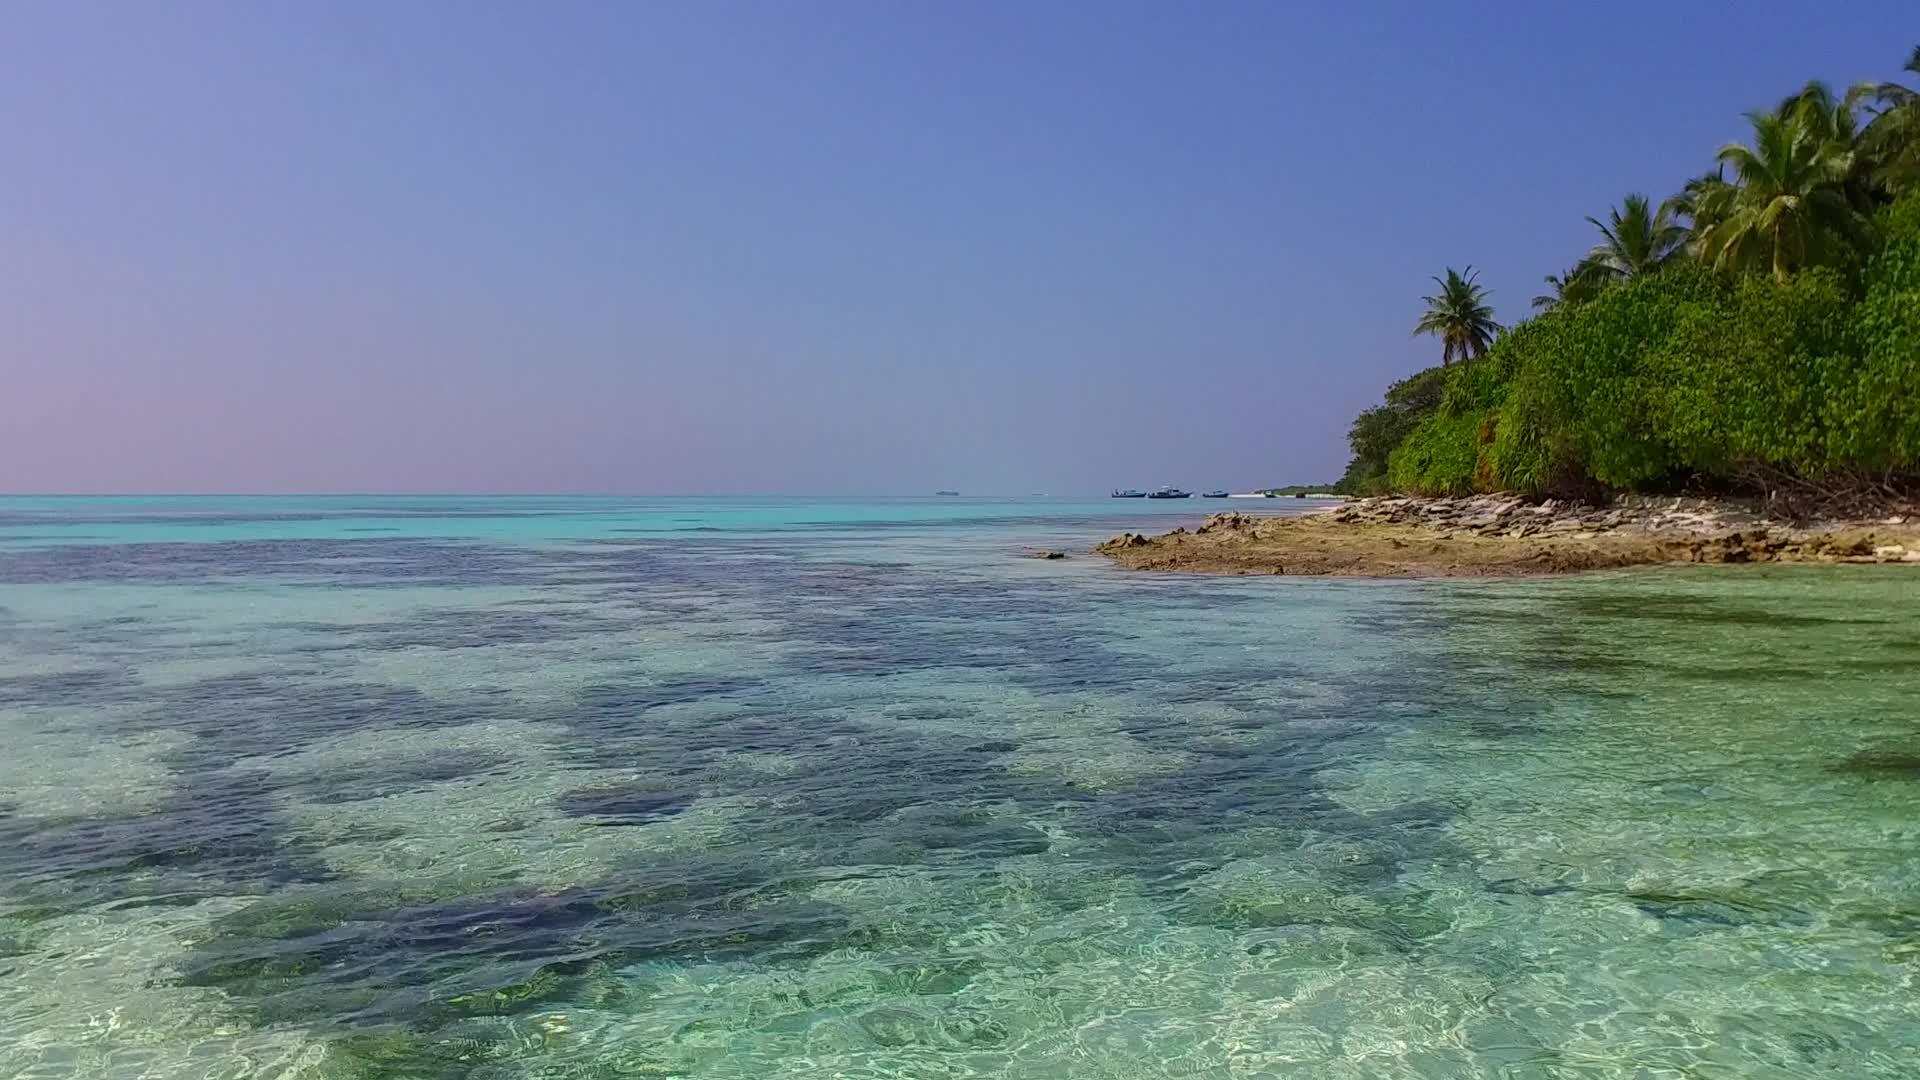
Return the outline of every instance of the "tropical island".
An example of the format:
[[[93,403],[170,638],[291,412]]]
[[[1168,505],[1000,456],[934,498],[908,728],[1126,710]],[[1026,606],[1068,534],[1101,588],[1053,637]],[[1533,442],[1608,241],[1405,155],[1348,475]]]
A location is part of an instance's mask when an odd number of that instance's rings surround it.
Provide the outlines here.
[[[1359,498],[1336,513],[1284,520],[1218,514],[1200,533],[1118,537],[1100,549],[1127,565],[1169,569],[1297,573],[1518,573],[1662,561],[1920,561],[1920,372],[1920,47],[1905,64],[1916,84],[1862,82],[1841,93],[1817,81],[1749,117],[1751,140],[1720,147],[1712,166],[1662,202],[1634,193],[1592,223],[1598,241],[1532,300],[1532,317],[1503,327],[1473,269],[1445,269],[1413,330],[1440,340],[1440,363],[1396,382],[1350,425],[1351,464],[1333,490]]]

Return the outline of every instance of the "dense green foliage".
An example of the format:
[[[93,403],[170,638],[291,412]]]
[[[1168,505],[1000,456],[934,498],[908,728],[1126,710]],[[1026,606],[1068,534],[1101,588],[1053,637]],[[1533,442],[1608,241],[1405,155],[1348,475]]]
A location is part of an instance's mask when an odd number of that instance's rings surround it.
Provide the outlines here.
[[[1389,452],[1389,482],[1395,489],[1440,494],[1490,489],[1573,494],[1593,487],[1638,491],[1749,487],[1920,471],[1920,196],[1915,194],[1881,217],[1888,243],[1864,268],[1858,293],[1833,269],[1804,270],[1778,285],[1770,277],[1730,276],[1689,264],[1606,289],[1585,304],[1557,308],[1502,337],[1481,361],[1448,369],[1440,402]]]
[[[1362,412],[1354,421],[1349,432],[1349,443],[1354,455],[1338,486],[1338,491],[1354,494],[1370,493],[1386,488],[1389,456],[1422,421],[1439,407],[1447,376],[1445,367],[1427,369],[1394,384],[1386,391],[1384,404]]]
[[[1570,272],[1547,279],[1554,292],[1534,299],[1540,314],[1473,350],[1447,339],[1442,364],[1394,384],[1382,405],[1360,414],[1348,436],[1354,455],[1343,488],[1445,494],[1498,490],[1584,495],[1602,491],[1920,489],[1920,170],[1906,171],[1920,156],[1920,93],[1895,84],[1861,84],[1841,100],[1815,82],[1769,111],[1752,114],[1754,145],[1722,148],[1722,171],[1698,177],[1659,207],[1635,194],[1595,225],[1601,240]],[[1421,326],[1440,325],[1467,300],[1485,325],[1493,324],[1485,291],[1451,270]],[[1447,298],[1454,283],[1474,292]],[[1920,49],[1909,68],[1920,74]]]
[[[1442,412],[1427,417],[1390,456],[1388,478],[1392,488],[1403,491],[1418,491],[1431,494],[1465,494],[1473,491],[1482,418],[1471,413]]]
[[[1828,402],[1828,454],[1882,475],[1913,468],[1920,459],[1920,185],[1905,197],[1884,216],[1885,246],[1866,267],[1864,296],[1849,314],[1849,346],[1858,366],[1849,378],[1832,387]]]

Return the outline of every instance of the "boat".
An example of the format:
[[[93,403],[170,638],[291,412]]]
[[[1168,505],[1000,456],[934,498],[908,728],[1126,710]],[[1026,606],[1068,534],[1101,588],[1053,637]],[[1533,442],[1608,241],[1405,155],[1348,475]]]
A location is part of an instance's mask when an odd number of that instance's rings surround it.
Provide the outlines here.
[[[1147,497],[1147,493],[1143,491],[1135,489],[1116,489],[1111,492],[1111,497],[1116,498],[1142,498]]]
[[[960,493],[954,490],[940,490],[933,493],[937,496],[958,496]]]
[[[1230,493],[1223,489],[1217,489],[1203,493],[1203,498],[1225,498],[1230,497]]]
[[[1193,493],[1169,486],[1157,489],[1145,496],[1150,499],[1163,499],[1190,498]]]

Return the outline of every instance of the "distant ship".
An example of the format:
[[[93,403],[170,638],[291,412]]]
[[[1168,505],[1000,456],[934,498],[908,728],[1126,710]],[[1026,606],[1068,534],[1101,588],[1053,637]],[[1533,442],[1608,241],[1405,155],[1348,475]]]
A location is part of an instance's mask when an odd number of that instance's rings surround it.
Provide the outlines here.
[[[958,496],[960,493],[954,490],[940,490],[935,492],[935,496]]]
[[[1203,493],[1203,497],[1208,498],[1225,498],[1230,497],[1230,493],[1226,490],[1222,489],[1217,489]]]
[[[1146,497],[1152,499],[1163,499],[1190,498],[1192,493],[1173,487],[1164,487],[1149,493]]]
[[[1116,498],[1142,498],[1147,497],[1147,493],[1143,491],[1135,489],[1116,489],[1111,492],[1111,497]]]

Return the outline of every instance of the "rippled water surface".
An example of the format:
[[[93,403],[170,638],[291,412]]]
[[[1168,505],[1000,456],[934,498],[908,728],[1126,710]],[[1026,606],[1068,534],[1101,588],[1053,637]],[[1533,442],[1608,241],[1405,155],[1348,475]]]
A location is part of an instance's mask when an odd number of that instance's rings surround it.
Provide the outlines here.
[[[1024,546],[1083,548],[1112,532],[1198,517],[1209,505],[1049,500],[436,499],[0,499],[0,1077],[610,1078],[1291,1077],[1843,1078],[1920,1076],[1920,578],[1900,567],[1671,569],[1531,582],[1377,582],[1129,576],[1091,559],[1025,560]]]

